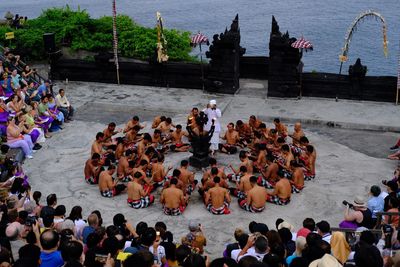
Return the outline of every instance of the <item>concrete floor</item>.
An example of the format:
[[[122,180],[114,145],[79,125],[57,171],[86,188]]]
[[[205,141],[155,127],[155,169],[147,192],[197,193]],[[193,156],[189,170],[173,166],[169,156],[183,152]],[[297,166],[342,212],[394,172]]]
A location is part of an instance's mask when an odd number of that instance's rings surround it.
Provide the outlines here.
[[[84,218],[94,209],[100,209],[106,224],[111,223],[113,214],[121,212],[135,225],[140,221],[145,221],[152,225],[158,221],[164,221],[174,234],[177,241],[186,234],[189,219],[197,219],[201,221],[208,239],[206,251],[213,258],[221,255],[224,244],[233,240],[233,233],[236,227],[247,229],[248,223],[253,220],[266,223],[273,229],[276,218],[283,218],[299,228],[304,218],[311,217],[317,221],[325,219],[335,226],[343,219],[343,207],[341,203],[345,199],[351,201],[355,195],[361,195],[367,198],[369,187],[373,184],[379,184],[382,179],[390,178],[397,163],[386,159],[388,148],[398,139],[398,134],[390,132],[366,131],[331,128],[317,125],[333,120],[354,125],[391,127],[400,125],[399,120],[398,108],[386,103],[376,103],[344,102],[336,104],[328,100],[304,99],[300,101],[276,99],[266,100],[246,94],[245,90],[237,96],[209,95],[197,90],[172,89],[131,86],[121,86],[87,83],[71,83],[66,85],[59,81],[58,86],[66,88],[70,100],[77,110],[76,119],[44,144],[43,149],[36,153],[34,160],[26,160],[25,169],[29,175],[33,189],[42,191],[44,200],[46,195],[55,192],[59,198],[59,204],[66,205],[68,213],[74,205],[82,205]],[[315,120],[304,126],[306,134],[316,147],[318,154],[316,180],[307,183],[302,193],[294,195],[290,204],[282,208],[268,203],[265,211],[260,214],[250,214],[240,209],[234,197],[230,215],[215,216],[206,211],[198,194],[194,193],[183,216],[171,217],[163,215],[158,192],[156,196],[156,204],[147,209],[133,210],[126,205],[126,194],[110,199],[101,198],[97,186],[86,185],[83,176],[83,166],[90,153],[90,147],[96,133],[103,130],[108,122],[114,121],[122,127],[122,124],[134,115],[138,115],[142,121],[147,121],[147,130],[154,115],[165,114],[172,117],[175,123],[185,123],[187,113],[193,106],[204,107],[209,99],[217,99],[218,104],[223,111],[222,125],[238,119],[247,119],[249,115],[290,117],[293,112],[293,118],[306,118]],[[178,166],[180,161],[189,157],[190,153],[172,153],[167,155],[165,165]],[[218,155],[217,159],[224,166],[230,164],[239,165],[238,155]],[[382,119],[378,116],[383,112],[387,112],[388,116]],[[201,172],[197,170],[196,179],[200,178]],[[359,115],[368,113],[368,119]],[[272,121],[267,121],[270,127]],[[293,127],[289,124],[291,132]]]

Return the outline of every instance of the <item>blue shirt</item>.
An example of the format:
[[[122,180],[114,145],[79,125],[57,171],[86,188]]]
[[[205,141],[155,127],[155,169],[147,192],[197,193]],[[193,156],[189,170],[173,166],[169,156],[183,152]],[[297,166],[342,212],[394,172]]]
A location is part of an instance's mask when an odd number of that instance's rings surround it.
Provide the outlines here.
[[[88,235],[94,232],[95,232],[95,228],[91,226],[85,226],[82,231],[83,243],[86,244],[87,239]]]
[[[41,262],[40,267],[62,267],[64,264],[64,262],[62,258],[61,253],[60,251],[54,251],[50,253],[47,253],[42,251],[40,255],[40,260]]]
[[[41,97],[43,96],[43,92],[45,92],[46,95],[47,91],[47,88],[45,84],[41,84],[37,89],[38,89],[38,93],[40,96]]]
[[[378,196],[379,197],[371,197],[368,201],[368,209],[370,209],[372,213],[372,218],[377,218],[376,215],[377,212],[382,212],[384,209],[384,200],[382,197]]]

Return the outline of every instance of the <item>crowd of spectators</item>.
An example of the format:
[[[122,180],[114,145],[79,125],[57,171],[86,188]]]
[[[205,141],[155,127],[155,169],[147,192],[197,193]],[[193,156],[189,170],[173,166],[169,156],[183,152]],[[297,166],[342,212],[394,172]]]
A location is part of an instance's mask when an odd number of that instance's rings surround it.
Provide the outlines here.
[[[83,216],[83,209],[79,206],[74,206],[68,214],[65,206],[58,203],[56,194],[51,194],[46,197],[46,204],[42,206],[41,195],[39,191],[32,192],[21,183],[19,187],[14,184],[12,193],[0,207],[2,214],[0,222],[0,267],[11,266],[26,267],[37,266],[50,267],[73,266],[102,266],[109,267],[120,266],[124,267],[133,266],[153,267],[160,266],[179,267],[230,267],[234,266],[247,267],[317,267],[355,266],[363,267],[400,266],[400,254],[392,250],[399,242],[396,230],[389,231],[383,227],[382,235],[363,227],[354,232],[332,231],[330,224],[326,221],[315,222],[312,218],[304,219],[302,227],[296,230],[289,222],[279,218],[273,227],[254,221],[250,222],[247,229],[238,228],[234,230],[231,242],[220,247],[220,257],[212,259],[207,255],[207,229],[203,229],[200,221],[190,220],[187,234],[177,238],[168,229],[166,224],[161,221],[149,226],[146,222],[138,222],[135,226],[120,213],[113,216],[111,225],[104,225],[100,210],[91,211],[87,218]]]

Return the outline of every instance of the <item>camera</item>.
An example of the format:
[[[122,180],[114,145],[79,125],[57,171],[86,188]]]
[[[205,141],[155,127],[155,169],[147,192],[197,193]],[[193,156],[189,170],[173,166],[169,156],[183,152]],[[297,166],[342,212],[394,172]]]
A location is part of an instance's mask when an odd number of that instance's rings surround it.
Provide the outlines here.
[[[29,216],[26,218],[25,225],[27,226],[31,226],[36,224],[37,217],[35,216]]]
[[[394,230],[392,226],[388,224],[384,224],[383,226],[382,224],[382,230],[384,234],[385,238],[384,237],[385,243],[384,249],[385,248],[391,248],[392,246],[392,237]]]
[[[393,230],[392,226],[388,224],[384,224],[382,227],[383,233],[388,234],[392,234],[394,230]]]
[[[343,203],[343,205],[347,205],[351,208],[353,208],[354,205],[345,200],[341,203]]]

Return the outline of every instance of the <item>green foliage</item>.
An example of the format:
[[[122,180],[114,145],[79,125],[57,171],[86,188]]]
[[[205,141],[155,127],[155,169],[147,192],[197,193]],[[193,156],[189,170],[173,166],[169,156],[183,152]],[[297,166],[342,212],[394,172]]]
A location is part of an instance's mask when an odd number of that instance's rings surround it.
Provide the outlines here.
[[[111,51],[113,43],[112,16],[106,16],[93,20],[85,10],[71,10],[68,5],[64,8],[53,8],[45,10],[38,18],[34,19],[28,20],[23,29],[14,30],[16,36],[15,43],[18,48],[23,48],[31,53],[31,57],[37,59],[42,59],[46,57],[43,47],[42,34],[49,32],[55,32],[57,46],[68,46],[73,50],[81,49],[95,52],[104,51]],[[117,20],[117,25],[119,46],[119,50],[122,56],[131,57],[147,60],[153,57],[155,53],[157,41],[157,32],[155,28],[147,28],[137,24],[129,17],[125,15],[118,15]],[[175,61],[195,61],[189,54],[191,50],[190,43],[190,32],[185,32],[173,30],[164,30],[164,34],[167,40],[167,47],[170,60]],[[4,33],[12,30],[8,27],[4,26],[0,26],[0,43],[7,44],[4,37]]]

